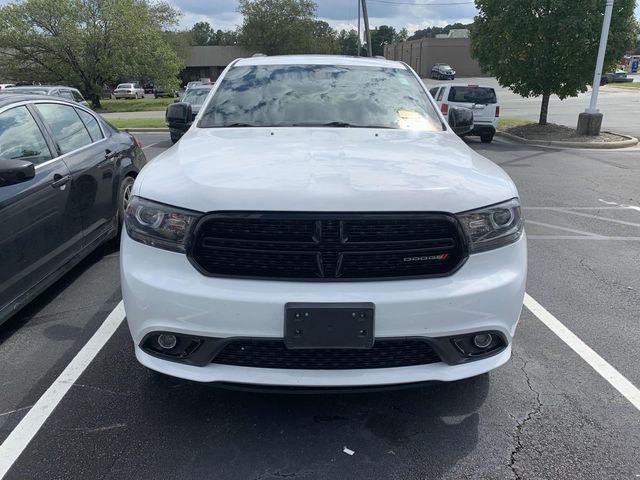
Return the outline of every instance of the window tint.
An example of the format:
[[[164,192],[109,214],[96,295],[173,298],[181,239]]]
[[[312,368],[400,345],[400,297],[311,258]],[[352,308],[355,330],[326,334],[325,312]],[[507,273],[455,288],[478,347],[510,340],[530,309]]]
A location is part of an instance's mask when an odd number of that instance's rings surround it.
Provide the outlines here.
[[[195,88],[189,90],[184,96],[181,101],[188,103],[192,105],[202,105],[204,101],[207,97],[211,89]]]
[[[13,108],[0,114],[0,160],[15,159],[23,159],[38,164],[50,160],[52,156],[44,137],[38,126],[28,110],[24,105],[19,107]]]
[[[101,130],[97,120],[90,114],[80,109],[76,109],[77,112],[88,131],[93,141],[96,142],[104,137]]]
[[[92,143],[92,140],[86,128],[76,113],[74,108],[70,106],[55,104],[40,104],[36,106],[50,127],[54,137],[63,153],[67,153]]]
[[[75,101],[75,99],[70,90],[60,90],[59,92],[59,96],[66,99],[70,100]]]
[[[484,104],[488,104],[497,103],[495,92],[493,88],[460,86],[454,87],[452,85],[448,98],[449,101],[458,102]]]
[[[72,90],[71,93],[73,97],[76,102],[83,102],[84,100],[83,96],[77,91],[76,90]]]
[[[434,96],[434,99],[438,90],[438,87],[433,87],[435,88],[431,88],[429,91],[433,98]]]
[[[199,124],[202,128],[232,126],[317,126],[338,127],[346,125],[356,127],[401,128],[437,131],[443,130],[441,122],[421,85],[409,71],[403,68],[391,68],[338,65],[256,65],[231,68],[221,81]]]
[[[444,93],[446,89],[446,87],[442,87],[439,92],[436,101],[441,101],[443,97]]]

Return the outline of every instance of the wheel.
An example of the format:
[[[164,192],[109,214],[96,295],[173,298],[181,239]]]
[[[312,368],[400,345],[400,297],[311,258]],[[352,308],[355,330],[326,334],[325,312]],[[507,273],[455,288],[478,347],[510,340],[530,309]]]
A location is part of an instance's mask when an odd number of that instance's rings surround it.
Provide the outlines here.
[[[132,176],[127,176],[122,179],[120,186],[118,200],[118,208],[116,213],[117,217],[117,235],[114,241],[118,243],[120,236],[122,230],[125,212],[131,197],[132,188],[135,180]]]
[[[487,144],[492,142],[494,135],[495,134],[484,134],[480,136],[481,140],[482,143],[486,143]]]
[[[174,145],[176,143],[180,140],[181,136],[181,135],[171,132],[170,135],[171,140]]]

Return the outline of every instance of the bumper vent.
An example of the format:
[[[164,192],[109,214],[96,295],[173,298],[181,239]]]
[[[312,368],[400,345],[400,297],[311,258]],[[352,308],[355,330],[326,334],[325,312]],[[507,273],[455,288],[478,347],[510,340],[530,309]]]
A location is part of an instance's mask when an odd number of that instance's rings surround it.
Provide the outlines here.
[[[209,214],[203,217],[196,226],[189,250],[189,259],[204,275],[258,278],[318,280],[323,281],[443,276],[453,273],[467,258],[466,244],[457,220],[452,216],[443,214],[360,214],[230,212]]]
[[[440,358],[427,342],[417,339],[378,339],[372,349],[299,349],[293,350],[287,349],[282,340],[239,340],[228,343],[215,357],[211,363],[249,367],[287,369],[331,370],[352,369],[367,369],[400,367],[430,364],[440,362]]]

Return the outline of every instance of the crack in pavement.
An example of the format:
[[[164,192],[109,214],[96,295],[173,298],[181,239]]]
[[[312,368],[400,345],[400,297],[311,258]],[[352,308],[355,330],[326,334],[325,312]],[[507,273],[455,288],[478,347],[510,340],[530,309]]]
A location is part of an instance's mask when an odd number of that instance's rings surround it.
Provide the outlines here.
[[[608,279],[602,276],[595,271],[591,266],[586,263],[586,258],[580,258],[579,265],[587,270],[599,281],[613,288],[619,288],[624,289],[625,292],[631,292],[635,293],[636,289],[629,285],[625,285],[613,280]]]
[[[526,425],[533,417],[541,414],[541,410],[543,405],[540,399],[540,393],[533,388],[530,377],[526,370],[528,362],[514,353],[513,356],[519,358],[523,362],[521,369],[525,377],[528,388],[534,393],[536,404],[532,410],[528,412],[524,419],[517,424],[513,436],[515,444],[510,456],[509,468],[511,469],[516,479],[517,480],[522,480],[522,477],[515,467],[516,457],[524,447],[521,438],[522,433]]]

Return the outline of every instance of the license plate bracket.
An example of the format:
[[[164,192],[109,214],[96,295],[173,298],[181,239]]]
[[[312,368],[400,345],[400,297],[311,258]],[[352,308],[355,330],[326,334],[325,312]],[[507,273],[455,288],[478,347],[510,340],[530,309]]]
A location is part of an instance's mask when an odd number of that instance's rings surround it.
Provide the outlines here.
[[[290,302],[285,305],[284,339],[287,348],[294,349],[330,348],[339,349],[365,349],[372,348],[374,343],[374,318],[375,304],[368,302],[346,303],[308,303]]]

